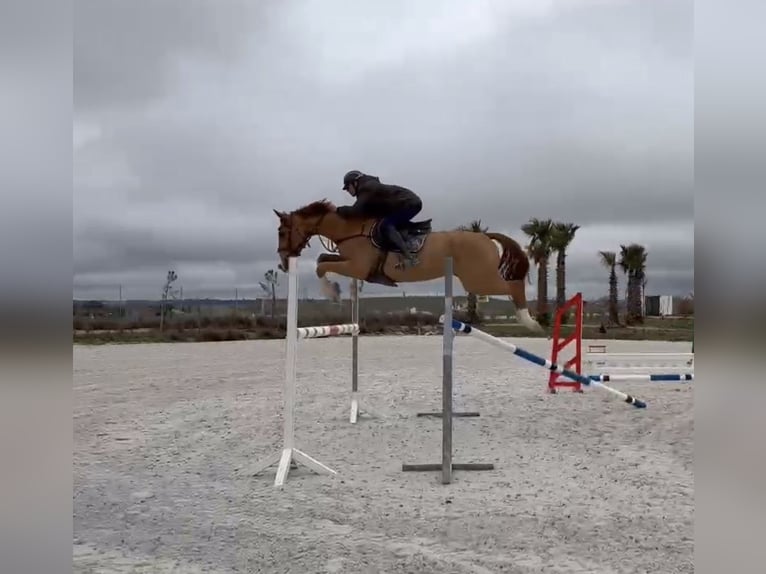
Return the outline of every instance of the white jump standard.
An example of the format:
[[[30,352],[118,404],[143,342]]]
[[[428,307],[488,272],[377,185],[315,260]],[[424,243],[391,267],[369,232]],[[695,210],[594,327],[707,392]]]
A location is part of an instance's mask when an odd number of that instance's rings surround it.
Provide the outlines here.
[[[564,368],[545,359],[491,335],[463,322],[453,319],[451,323],[454,330],[474,336],[494,346],[507,350],[520,357],[554,372],[587,386],[595,386],[603,389],[617,396],[627,403],[637,408],[646,408],[645,402],[619,390],[609,387],[576,372]]]
[[[360,309],[359,292],[359,281],[352,278],[350,290],[351,298],[351,324],[357,327],[355,331],[351,333],[352,337],[351,407],[350,409],[349,422],[353,424],[358,422],[359,416],[363,414],[369,417],[381,417],[378,413],[368,408],[363,409],[360,405],[360,393],[358,387],[359,361],[359,327],[360,323],[359,314]]]
[[[351,407],[349,421],[352,424],[357,422],[359,413],[358,382],[358,338],[359,334],[358,329],[352,336],[352,378]],[[352,323],[359,326],[359,287],[357,279],[353,279],[351,283],[351,307]]]
[[[297,347],[298,339],[305,339],[358,334],[358,324],[348,324],[298,328],[297,321],[298,292],[297,287],[297,258],[290,258],[289,263],[286,338],[283,442],[282,449],[274,453],[257,463],[252,474],[257,475],[275,463],[279,463],[275,478],[274,486],[282,486],[287,478],[292,462],[300,463],[319,474],[335,475],[337,472],[295,447],[294,434],[294,421]]]

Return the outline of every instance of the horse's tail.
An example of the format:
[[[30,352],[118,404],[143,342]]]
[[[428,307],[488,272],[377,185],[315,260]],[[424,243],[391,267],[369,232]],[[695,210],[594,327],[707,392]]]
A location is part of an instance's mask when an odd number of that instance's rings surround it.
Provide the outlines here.
[[[529,273],[530,265],[529,258],[519,243],[510,237],[503,234],[491,232],[484,233],[491,239],[497,241],[503,248],[498,268],[501,276],[507,281],[527,279],[530,283]]]

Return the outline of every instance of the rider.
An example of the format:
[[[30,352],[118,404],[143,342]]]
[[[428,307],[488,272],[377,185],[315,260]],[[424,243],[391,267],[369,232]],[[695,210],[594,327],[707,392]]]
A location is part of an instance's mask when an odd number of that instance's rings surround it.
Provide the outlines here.
[[[409,250],[405,241],[397,227],[409,221],[421,211],[422,205],[421,199],[411,190],[397,185],[381,183],[378,177],[365,174],[357,170],[353,170],[346,173],[343,179],[343,189],[356,198],[354,206],[342,206],[337,208],[337,214],[343,218],[354,217],[371,217],[382,218],[381,227],[385,237],[393,243],[401,250],[410,266],[417,266],[418,260]]]

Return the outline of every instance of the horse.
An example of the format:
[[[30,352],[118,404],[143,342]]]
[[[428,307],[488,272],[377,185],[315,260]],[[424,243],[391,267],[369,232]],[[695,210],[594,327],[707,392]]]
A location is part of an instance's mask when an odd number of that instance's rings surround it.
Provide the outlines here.
[[[402,265],[400,251],[386,241],[379,230],[381,219],[372,217],[344,219],[337,215],[335,206],[326,199],[310,203],[289,213],[273,210],[279,219],[278,240],[279,268],[284,272],[288,270],[288,258],[299,256],[314,236],[325,237],[337,246],[337,254],[321,253],[317,259],[316,275],[321,279],[329,272],[356,279],[388,286],[397,286],[397,282],[421,282],[444,277],[444,258],[453,257],[453,271],[466,291],[478,295],[507,295],[514,302],[517,321],[531,331],[539,334],[545,332],[538,322],[532,318],[527,307],[525,288],[530,266],[529,258],[519,243],[510,237],[500,233],[463,230],[432,231],[430,219],[405,223],[400,229],[411,252],[418,255],[420,260],[416,266],[407,268]]]

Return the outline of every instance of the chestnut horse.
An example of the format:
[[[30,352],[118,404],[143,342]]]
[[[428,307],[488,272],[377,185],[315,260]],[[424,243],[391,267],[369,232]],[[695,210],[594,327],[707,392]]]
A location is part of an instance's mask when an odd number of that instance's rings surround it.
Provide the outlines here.
[[[333,203],[321,199],[289,213],[274,211],[281,222],[278,229],[280,265],[282,271],[288,270],[288,257],[298,257],[313,236],[325,237],[337,245],[338,254],[322,253],[317,260],[316,275],[321,279],[329,272],[356,279],[393,286],[398,282],[421,282],[443,277],[445,257],[453,257],[453,270],[466,291],[478,295],[508,295],[515,304],[517,321],[532,331],[540,334],[544,330],[531,316],[528,310],[525,288],[530,262],[522,247],[514,239],[502,234],[458,230],[450,231],[431,231],[429,220],[405,224],[403,231],[412,252],[417,254],[420,260],[416,266],[404,269],[399,261],[400,257],[395,248],[385,244],[378,231],[379,218],[344,219],[337,215]],[[502,248],[501,254],[495,242]]]

